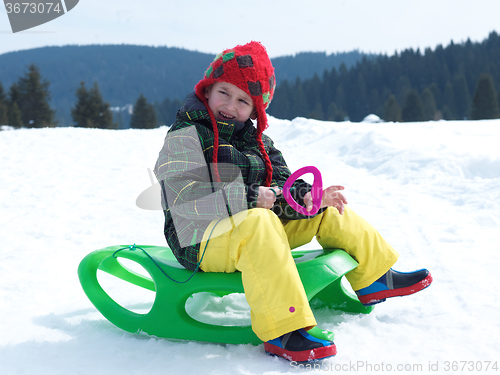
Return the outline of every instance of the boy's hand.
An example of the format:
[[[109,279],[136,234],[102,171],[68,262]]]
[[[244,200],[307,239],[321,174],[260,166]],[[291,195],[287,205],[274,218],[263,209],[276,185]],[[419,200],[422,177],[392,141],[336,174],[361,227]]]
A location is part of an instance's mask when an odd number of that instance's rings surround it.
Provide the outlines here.
[[[329,207],[335,207],[342,216],[344,209],[344,205],[348,203],[344,195],[338,190],[344,190],[344,186],[331,186],[323,190],[322,202],[320,208]],[[311,191],[304,196],[304,202],[306,205],[306,210],[311,211],[313,207]]]
[[[256,207],[270,209],[273,207],[275,202],[278,195],[282,194],[282,190],[278,187],[269,187],[259,186],[259,190]]]

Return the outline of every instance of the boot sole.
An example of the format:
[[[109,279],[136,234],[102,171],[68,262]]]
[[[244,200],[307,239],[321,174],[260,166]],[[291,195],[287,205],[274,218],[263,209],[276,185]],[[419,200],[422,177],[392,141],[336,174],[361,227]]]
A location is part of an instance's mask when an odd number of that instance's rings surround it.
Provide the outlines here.
[[[338,353],[335,345],[331,345],[310,350],[300,351],[289,351],[271,344],[264,343],[264,348],[267,354],[282,357],[292,362],[303,363],[312,362],[325,359],[326,358],[334,356]]]

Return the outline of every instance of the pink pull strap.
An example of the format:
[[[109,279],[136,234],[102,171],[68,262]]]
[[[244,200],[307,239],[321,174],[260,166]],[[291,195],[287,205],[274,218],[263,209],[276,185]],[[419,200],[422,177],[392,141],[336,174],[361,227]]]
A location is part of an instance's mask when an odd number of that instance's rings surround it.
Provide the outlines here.
[[[304,215],[310,216],[315,214],[319,211],[321,204],[323,192],[322,183],[322,179],[320,171],[316,167],[312,166],[306,166],[295,171],[287,180],[284,185],[283,190],[283,194],[285,199],[292,208],[298,212]],[[311,191],[313,207],[311,211],[307,212],[306,207],[304,207],[298,204],[293,198],[290,193],[290,189],[293,183],[300,177],[307,173],[312,173],[314,177],[314,180]]]

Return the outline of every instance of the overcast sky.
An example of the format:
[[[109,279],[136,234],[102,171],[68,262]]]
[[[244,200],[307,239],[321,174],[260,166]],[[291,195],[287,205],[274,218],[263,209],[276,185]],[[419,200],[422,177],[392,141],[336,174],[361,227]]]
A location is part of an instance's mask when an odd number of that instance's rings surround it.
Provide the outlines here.
[[[0,53],[51,45],[84,44],[131,44],[178,47],[215,54],[227,48],[253,40],[259,40],[266,46],[271,57],[282,56],[304,51],[324,51],[328,53],[347,51],[358,49],[363,52],[384,53],[389,54],[409,48],[435,48],[438,44],[447,45],[452,40],[458,44],[469,38],[473,41],[481,41],[493,30],[500,32],[500,0],[300,0],[248,0],[244,1],[224,0],[134,0],[80,0],[77,6],[65,15],[41,26],[17,34],[12,33],[5,7],[0,3]]]

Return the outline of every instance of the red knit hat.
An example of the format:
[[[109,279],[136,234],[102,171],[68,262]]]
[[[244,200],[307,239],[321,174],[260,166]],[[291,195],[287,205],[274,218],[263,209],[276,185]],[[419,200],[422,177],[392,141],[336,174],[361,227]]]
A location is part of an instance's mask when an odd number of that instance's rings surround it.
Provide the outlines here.
[[[205,105],[211,118],[214,135],[214,143],[213,160],[215,172],[218,180],[217,157],[219,141],[216,119],[209,107],[204,91],[211,85],[217,82],[225,82],[233,84],[251,96],[257,117],[257,132],[256,139],[265,162],[267,175],[265,185],[269,187],[272,179],[272,166],[262,141],[262,133],[268,127],[267,118],[265,111],[272,99],[275,88],[275,80],[274,69],[265,48],[261,43],[253,41],[242,46],[239,45],[231,49],[226,50],[217,55],[207,70],[203,79],[199,81],[195,87],[195,92],[197,96]]]

